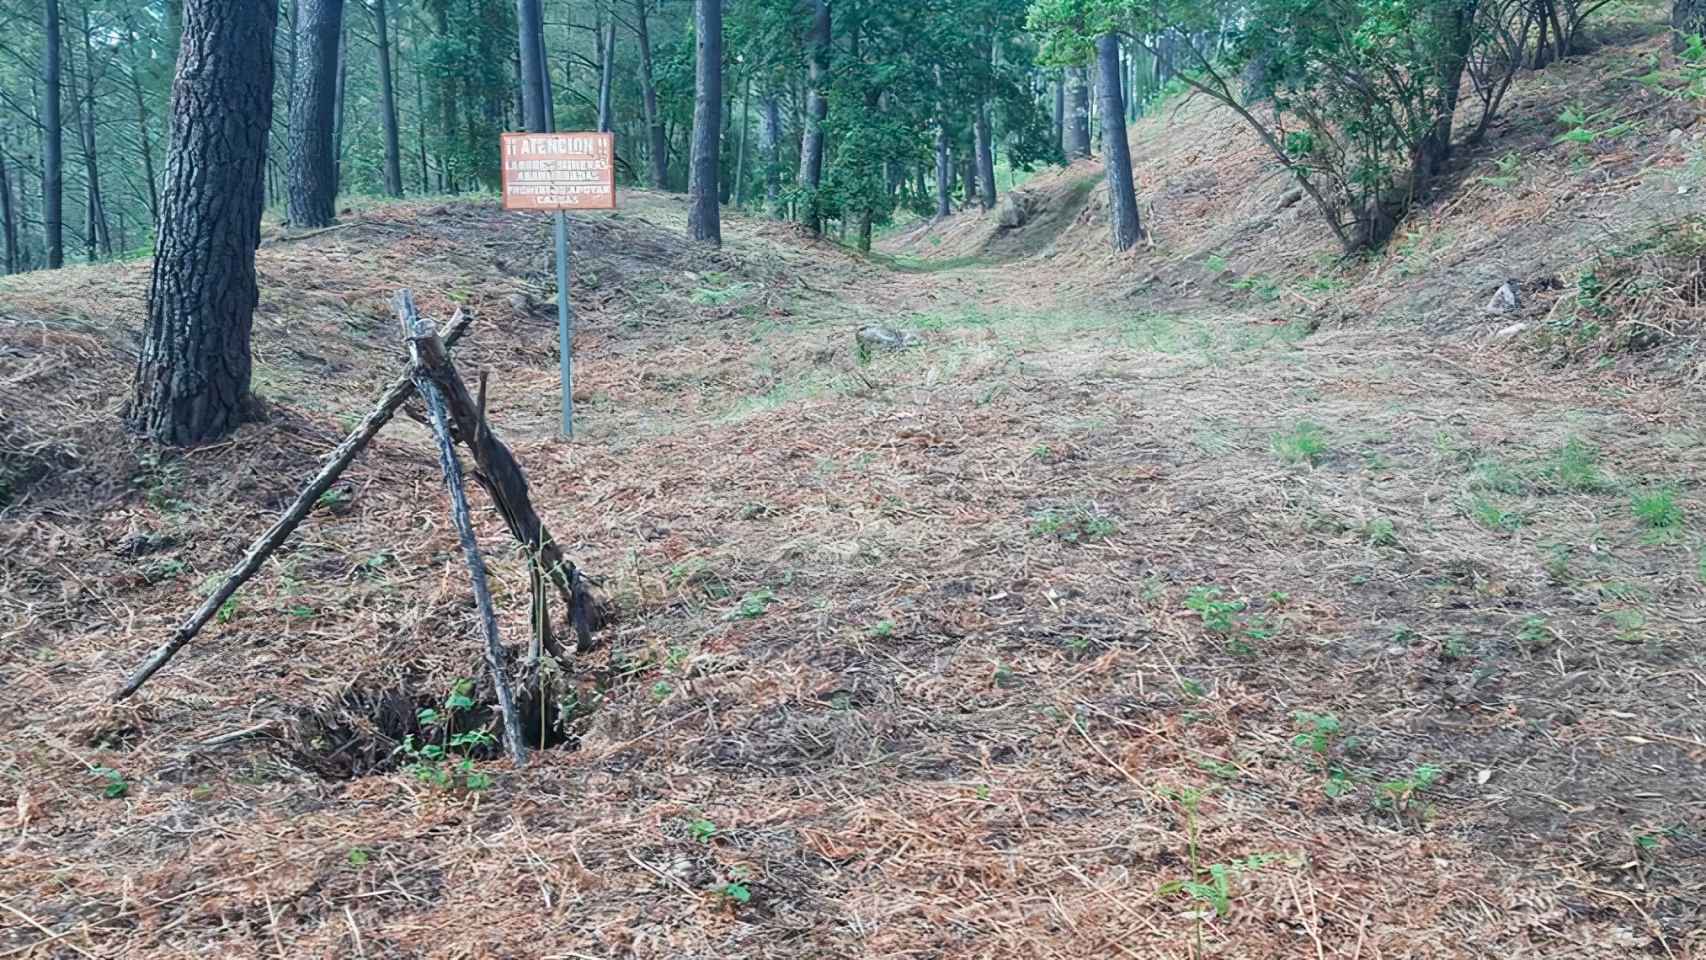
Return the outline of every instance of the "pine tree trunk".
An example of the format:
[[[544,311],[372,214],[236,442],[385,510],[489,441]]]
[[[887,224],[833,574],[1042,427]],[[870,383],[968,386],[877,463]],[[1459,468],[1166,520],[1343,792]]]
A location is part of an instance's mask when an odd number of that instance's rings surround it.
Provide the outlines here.
[[[544,128],[545,132],[556,132],[555,117],[554,94],[548,50],[544,36],[544,25],[542,17],[539,32],[540,75]]]
[[[744,85],[742,113],[737,154],[737,161],[732,192],[733,205],[737,208],[741,208],[746,170],[750,124],[750,116],[752,77],[748,72]]]
[[[9,275],[19,271],[19,259],[17,245],[17,220],[14,209],[10,175],[3,146],[0,143],[0,237],[4,242],[4,261],[5,273]]]
[[[375,41],[377,49],[385,155],[383,174],[384,187],[387,197],[400,198],[404,193],[401,166],[399,123],[389,35],[389,15],[386,0],[376,0],[372,11],[375,28]]]
[[[518,20],[519,62],[521,77],[522,125],[527,132],[545,132],[543,78],[546,61],[542,49],[542,14],[540,0],[517,0]]]
[[[991,123],[987,104],[979,104],[974,125],[976,156],[981,188],[980,195],[980,204],[984,210],[993,209],[997,203]]]
[[[814,24],[809,63],[808,87],[801,148],[800,185],[808,191],[807,199],[801,210],[801,220],[813,234],[822,231],[822,219],[816,193],[821,184],[824,156],[824,138],[823,123],[827,116],[826,88],[828,80],[832,23],[829,0],[814,0]]]
[[[1686,48],[1688,37],[1700,35],[1706,36],[1706,0],[1674,0],[1671,21],[1673,33],[1672,42],[1673,50],[1680,52]]]
[[[157,223],[159,215],[159,194],[146,99],[141,82],[140,61],[133,57],[129,77],[137,115],[139,152],[147,188],[147,196],[151,223]],[[127,38],[134,54],[138,41],[133,30],[127,30]]]
[[[1067,123],[1066,118],[1066,75],[1063,69],[1056,78],[1054,94],[1054,141],[1060,148],[1063,157],[1069,163],[1071,159],[1071,147],[1066,138]]]
[[[615,71],[617,26],[618,21],[613,8],[603,46],[603,60],[600,77],[598,103],[598,129],[601,133],[610,131],[613,120],[612,113],[612,101]],[[720,18],[720,6],[718,13]]]
[[[950,139],[946,124],[938,124],[936,143],[936,218],[944,218],[952,214],[952,194],[954,177],[952,165]]]
[[[645,121],[648,133],[651,187],[662,192],[668,189],[668,142],[658,106],[647,14],[648,0],[635,0],[636,30],[640,54],[640,71]]]
[[[132,428],[165,444],[186,445],[219,438],[237,426],[250,402],[250,333],[258,292],[254,260],[264,196],[266,144],[273,111],[274,43],[278,6],[274,0],[186,0],[185,36],[172,103],[171,141],[144,336],[128,418]]]
[[[334,121],[338,51],[344,0],[298,0],[299,20],[296,31],[299,62],[295,85],[291,95],[291,117],[287,162],[288,211],[291,222],[297,228],[325,227],[334,221],[336,194]]]
[[[63,179],[64,175],[63,146],[63,124],[61,110],[61,50],[59,0],[42,0],[44,36],[41,64],[43,88],[40,118],[42,133],[42,199],[47,268],[62,268],[64,261]]]
[[[1120,49],[1118,35],[1109,33],[1097,39],[1097,48],[1100,77],[1101,115],[1106,174],[1110,192],[1110,220],[1114,250],[1123,251],[1135,246],[1140,237],[1141,227],[1134,190],[1132,166],[1127,137],[1120,79]]]
[[[781,216],[779,199],[780,189],[780,163],[781,119],[778,98],[774,92],[766,92],[761,101],[760,132],[760,154],[765,167],[766,211],[772,218]]]
[[[342,28],[341,17],[336,58],[336,74],[333,113],[333,190],[334,198],[344,190],[344,148],[347,75],[348,31]]]
[[[1091,151],[1090,114],[1090,81],[1087,67],[1080,66],[1068,69],[1071,81],[1068,130],[1068,162],[1090,156]]]
[[[108,215],[101,186],[99,158],[97,146],[97,126],[94,52],[87,3],[81,9],[82,38],[85,57],[85,92],[83,113],[81,119],[85,149],[85,161],[87,173],[87,190],[92,232],[97,235],[102,254],[109,258],[114,254]]]
[[[696,240],[720,247],[719,168],[722,122],[722,0],[695,0],[696,89],[689,186],[689,235]]]

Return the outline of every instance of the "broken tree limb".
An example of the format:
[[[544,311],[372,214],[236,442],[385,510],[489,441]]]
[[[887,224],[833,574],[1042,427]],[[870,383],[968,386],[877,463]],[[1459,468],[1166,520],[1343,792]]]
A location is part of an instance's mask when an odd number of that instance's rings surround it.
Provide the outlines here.
[[[506,654],[500,639],[484,561],[480,553],[468,505],[462,469],[454,448],[445,399],[440,384],[433,378],[425,358],[434,357],[440,365],[448,365],[444,347],[430,324],[419,320],[409,290],[399,290],[393,303],[409,342],[413,363],[411,375],[426,407],[450,496],[452,517],[471,578],[483,630],[485,658],[492,677],[502,721],[505,746],[516,765],[526,764],[527,751],[507,673]]]
[[[264,562],[302,522],[322,495],[326,493],[361,451],[415,391],[415,385],[407,373],[389,387],[369,414],[329,456],[325,465],[278,520],[254,542],[217,588],[174,632],[170,639],[155,650],[112,697],[113,701],[121,701],[134,694],[162,667],[190,642],[236,591],[259,570]],[[459,341],[470,325],[470,319],[459,310],[443,334],[446,348]]]
[[[533,565],[555,585],[566,606],[569,622],[577,637],[577,649],[583,653],[592,647],[592,632],[603,625],[604,612],[575,564],[566,558],[531,503],[528,481],[510,449],[494,433],[484,415],[484,385],[479,400],[472,396],[435,337],[416,342],[424,371],[440,386],[459,438],[468,446],[477,467],[473,477],[490,493],[512,534],[528,554]],[[554,656],[562,656],[548,632],[541,634]],[[530,655],[530,671],[538,661]]]

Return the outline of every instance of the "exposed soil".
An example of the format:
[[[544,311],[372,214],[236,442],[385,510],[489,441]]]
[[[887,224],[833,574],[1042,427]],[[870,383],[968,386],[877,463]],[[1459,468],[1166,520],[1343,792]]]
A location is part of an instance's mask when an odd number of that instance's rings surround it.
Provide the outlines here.
[[[779,225],[730,217],[714,257],[687,246],[680,200],[635,192],[617,216],[577,219],[580,439],[555,441],[555,344],[544,222],[471,201],[376,207],[338,231],[264,247],[256,381],[272,417],[190,454],[149,450],[119,431],[148,265],[72,269],[0,281],[0,679],[9,693],[0,763],[0,957],[1110,957],[1431,957],[1690,957],[1706,952],[1706,566],[1700,397],[1673,376],[1630,376],[1628,362],[1549,368],[1437,326],[1328,322],[1367,288],[1350,287],[1326,311],[1209,282],[1138,281],[1199,266],[1169,235],[1131,261],[1067,251],[1080,215],[1039,256],[895,271]],[[427,782],[391,751],[479,665],[477,622],[424,430],[401,417],[228,613],[132,702],[104,699],[289,498],[402,362],[386,298],[405,284],[433,317],[463,305],[478,319],[457,360],[492,372],[491,419],[517,450],[545,519],[621,610],[598,651],[563,666],[578,695],[526,769],[473,750],[485,790]],[[527,636],[527,571],[477,493],[506,638]],[[923,345],[860,363],[851,334],[873,320],[916,330]]]

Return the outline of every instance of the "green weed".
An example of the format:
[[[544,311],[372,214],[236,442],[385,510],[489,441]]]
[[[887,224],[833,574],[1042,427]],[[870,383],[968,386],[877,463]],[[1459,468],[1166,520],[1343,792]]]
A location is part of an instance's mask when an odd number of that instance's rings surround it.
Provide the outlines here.
[[[1631,508],[1637,522],[1653,535],[1662,536],[1673,534],[1683,526],[1685,519],[1684,510],[1677,501],[1678,492],[1675,486],[1665,485],[1635,493],[1631,500]]]
[[[1470,518],[1482,526],[1494,531],[1509,532],[1519,529],[1525,525],[1526,519],[1522,514],[1504,509],[1492,500],[1477,494],[1470,501],[1468,511]]]
[[[1330,450],[1321,426],[1305,420],[1296,425],[1289,431],[1275,434],[1272,439],[1272,447],[1276,455],[1284,462],[1293,464],[1302,463],[1315,466],[1325,455]]]
[[[767,588],[744,595],[739,605],[724,618],[727,619],[757,619],[765,614],[769,606],[777,601],[772,591]]]
[[[1117,522],[1112,518],[1097,512],[1093,507],[1080,506],[1066,512],[1049,510],[1033,515],[1031,529],[1032,536],[1055,539],[1069,543],[1076,543],[1103,540],[1117,532]]]
[[[1361,533],[1363,540],[1373,546],[1397,546],[1398,540],[1395,525],[1391,520],[1384,518],[1374,518],[1364,524]]]

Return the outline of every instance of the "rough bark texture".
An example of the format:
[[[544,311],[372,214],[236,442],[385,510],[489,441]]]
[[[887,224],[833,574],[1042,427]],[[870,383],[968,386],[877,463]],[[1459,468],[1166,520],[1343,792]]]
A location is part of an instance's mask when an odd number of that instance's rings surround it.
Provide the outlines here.
[[[542,14],[540,0],[517,0],[519,51],[519,63],[521,78],[522,122],[528,132],[545,132],[543,71],[545,63],[542,50],[541,35]]]
[[[824,92],[828,82],[831,32],[831,14],[828,0],[815,0],[814,26],[810,59],[804,129],[802,134],[801,161],[799,183],[810,192],[807,202],[801,207],[801,221],[814,233],[821,232],[822,220],[815,194],[821,183],[824,155],[824,138],[823,123],[827,115],[828,103]]]
[[[5,260],[4,265],[6,274],[16,273],[19,269],[19,256],[17,246],[17,218],[13,207],[10,176],[4,151],[0,148],[0,239],[3,239]]]
[[[375,0],[372,10],[375,27],[375,40],[378,56],[379,78],[385,149],[383,177],[386,194],[392,197],[402,197],[404,192],[401,168],[399,121],[393,79],[389,29],[389,14],[386,0]]]
[[[334,145],[334,118],[338,51],[344,0],[299,0],[299,19],[295,35],[299,61],[292,93],[287,168],[289,218],[294,226],[311,228],[331,225],[335,214],[336,188]]]
[[[765,166],[766,209],[771,217],[781,216],[780,191],[781,173],[780,164],[781,120],[779,99],[774,92],[767,92],[761,101],[760,130],[760,148],[761,160]]]
[[[668,159],[669,147],[664,124],[658,106],[648,22],[648,0],[635,0],[635,26],[640,54],[640,73],[645,121],[648,132],[651,186],[660,191],[668,190]]]
[[[695,0],[696,89],[689,188],[689,234],[693,239],[720,246],[719,173],[719,156],[722,125],[722,0]]]
[[[1090,98],[1088,68],[1080,66],[1068,69],[1070,81],[1069,116],[1067,126],[1067,161],[1088,157],[1091,151],[1091,139],[1089,122]]]
[[[1673,31],[1672,45],[1675,51],[1680,52],[1686,47],[1687,39],[1695,35],[1706,35],[1706,0],[1675,0],[1671,17],[1671,24]]]
[[[1098,64],[1100,73],[1100,111],[1102,123],[1106,174],[1110,192],[1110,222],[1114,249],[1123,251],[1132,248],[1140,238],[1141,228],[1135,195],[1120,77],[1120,46],[1117,34],[1106,34],[1097,39]]]
[[[61,52],[59,0],[43,0],[43,18],[44,36],[41,63],[43,90],[40,117],[42,128],[42,194],[43,222],[46,244],[46,263],[49,268],[60,268],[64,261],[63,224],[63,124],[61,110]]]
[[[613,127],[612,102],[616,56],[617,19],[613,8],[603,47],[603,59],[600,78],[598,101],[598,132],[609,132]]]
[[[985,210],[993,209],[997,202],[997,190],[995,182],[992,134],[989,112],[987,104],[979,104],[974,125],[976,158],[980,184],[979,199],[981,207]]]
[[[221,437],[236,428],[249,401],[251,321],[258,297],[254,260],[263,203],[267,137],[273,113],[274,34],[278,12],[273,0],[186,0],[184,43],[180,52],[172,108],[172,136],[149,297],[148,315],[129,417],[132,428],[167,444],[188,445]]]

